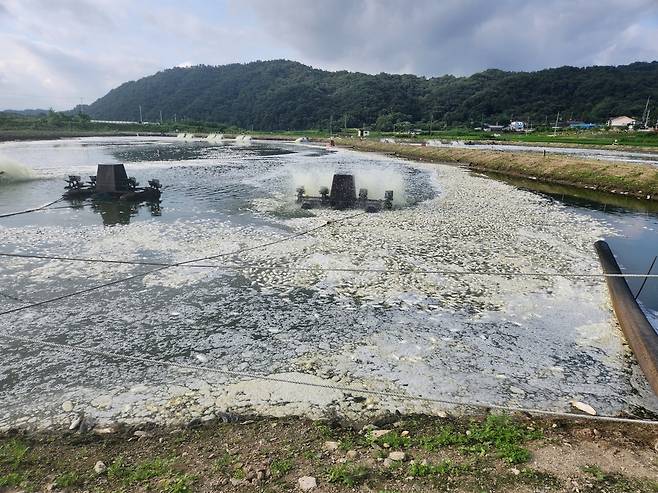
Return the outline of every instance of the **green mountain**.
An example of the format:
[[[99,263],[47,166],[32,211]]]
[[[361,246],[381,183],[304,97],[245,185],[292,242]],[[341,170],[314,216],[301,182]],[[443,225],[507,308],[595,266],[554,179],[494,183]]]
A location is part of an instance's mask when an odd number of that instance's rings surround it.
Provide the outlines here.
[[[14,110],[8,109],[10,110],[4,110],[0,111],[0,114],[6,115],[23,116],[29,117],[40,116],[44,116],[48,114],[48,110],[42,109],[34,109]]]
[[[113,120],[139,120],[139,106],[145,121],[159,121],[161,111],[165,120],[181,119],[214,122],[250,129],[271,130],[326,128],[333,119],[334,128],[368,125],[387,130],[397,122],[407,121],[418,124],[434,121],[436,126],[504,122],[514,119],[530,120],[536,124],[553,123],[558,111],[567,119],[603,122],[613,115],[642,116],[647,98],[658,102],[658,62],[638,63],[622,66],[564,67],[533,72],[512,72],[489,70],[466,77],[447,76],[428,78],[413,75],[369,74],[320,70],[284,59],[218,66],[201,65],[188,68],[168,69],[138,80],[124,83],[90,105],[87,111],[91,118]]]

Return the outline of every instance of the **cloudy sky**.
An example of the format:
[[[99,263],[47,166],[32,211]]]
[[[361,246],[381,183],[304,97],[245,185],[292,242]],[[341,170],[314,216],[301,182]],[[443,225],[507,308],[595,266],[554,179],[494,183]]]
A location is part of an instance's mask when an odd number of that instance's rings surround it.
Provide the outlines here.
[[[0,0],[0,108],[70,108],[81,102],[90,103],[124,81],[136,79],[176,65],[219,64],[278,58],[294,59],[316,67],[369,72],[415,73],[430,76],[447,74],[466,75],[485,69],[532,70],[563,65],[621,64],[658,59],[658,0],[335,0],[331,2],[304,0]]]

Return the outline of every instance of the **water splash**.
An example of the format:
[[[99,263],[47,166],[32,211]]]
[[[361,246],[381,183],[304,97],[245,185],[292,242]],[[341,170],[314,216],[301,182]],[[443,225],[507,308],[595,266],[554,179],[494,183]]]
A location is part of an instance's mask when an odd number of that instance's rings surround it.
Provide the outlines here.
[[[39,179],[39,176],[30,168],[18,162],[0,156],[0,185],[2,185]]]

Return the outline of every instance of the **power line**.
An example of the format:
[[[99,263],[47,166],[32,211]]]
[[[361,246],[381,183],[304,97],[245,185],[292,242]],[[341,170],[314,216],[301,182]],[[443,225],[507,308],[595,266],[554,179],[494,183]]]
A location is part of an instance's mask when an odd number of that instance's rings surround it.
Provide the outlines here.
[[[265,266],[253,264],[229,265],[186,263],[170,263],[151,261],[143,261],[91,258],[49,255],[0,252],[0,257],[20,258],[42,260],[50,260],[70,262],[116,264],[168,267],[180,267],[227,270],[248,270],[252,269],[266,271],[318,272],[378,273],[383,274],[402,274],[406,275],[419,274],[466,276],[532,277],[595,278],[621,277],[626,278],[658,278],[658,274],[630,273],[613,274],[605,273],[534,272],[529,271],[521,272],[489,271],[485,270],[414,269],[364,268],[352,267],[339,268],[317,267],[297,267],[284,265],[270,266]]]
[[[166,366],[188,370],[209,372],[281,383],[291,384],[385,397],[398,400],[411,400],[441,404],[498,410],[510,412],[518,412],[573,419],[583,419],[623,423],[658,425],[658,421],[602,416],[579,415],[572,413],[508,406],[479,402],[466,402],[418,396],[410,396],[404,393],[352,388],[319,383],[303,382],[287,378],[271,376],[233,370],[171,362],[146,357],[121,354],[84,347],[58,343],[4,334],[0,334],[0,338],[12,341],[70,351],[75,351],[107,358]],[[36,307],[138,278],[170,268],[182,266],[210,268],[236,268],[242,270],[250,268],[265,270],[288,269],[318,271],[316,268],[265,267],[255,266],[223,266],[194,264],[196,262],[235,255],[291,240],[310,233],[332,224],[354,218],[365,213],[360,213],[348,217],[326,222],[316,227],[282,238],[258,245],[210,256],[169,264],[96,259],[86,259],[66,257],[43,256],[20,254],[0,254],[7,257],[37,258],[42,259],[87,262],[116,263],[157,266],[157,268],[130,276],[37,302],[24,306],[0,312],[0,316]],[[602,274],[516,273],[457,271],[426,271],[379,269],[320,269],[325,271],[366,272],[430,273],[474,275],[483,274],[508,276],[512,275],[545,276],[606,277]],[[645,277],[645,275],[631,274],[627,276]]]
[[[229,376],[247,378],[278,383],[282,383],[341,391],[341,392],[374,395],[402,401],[415,401],[456,406],[470,407],[488,410],[492,409],[509,412],[516,412],[572,419],[583,419],[604,422],[629,423],[656,426],[658,421],[599,415],[584,415],[565,412],[520,407],[508,406],[472,401],[459,401],[429,397],[413,396],[400,392],[394,392],[347,387],[321,383],[307,382],[287,378],[206,366],[195,365],[161,360],[147,357],[122,354],[90,348],[23,337],[0,334],[0,338],[16,342],[33,345],[38,345],[71,352],[78,352],[110,359],[115,359],[201,372],[215,373]]]
[[[311,233],[327,226],[354,218],[366,213],[364,212],[345,217],[334,220],[329,220],[318,226],[272,241],[257,245],[219,254],[183,261],[171,264],[166,264],[150,270],[115,280],[61,295],[44,300],[32,303],[28,305],[14,308],[0,312],[0,316],[10,314],[51,303],[79,295],[87,293],[149,275],[169,268],[181,266],[204,260],[208,260],[235,255],[285,242]]]

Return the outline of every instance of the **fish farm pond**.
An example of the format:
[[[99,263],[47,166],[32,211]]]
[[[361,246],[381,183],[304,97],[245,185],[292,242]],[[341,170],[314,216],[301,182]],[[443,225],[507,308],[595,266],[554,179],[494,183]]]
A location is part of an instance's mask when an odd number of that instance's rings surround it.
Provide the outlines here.
[[[576,196],[562,190],[484,176],[456,166],[413,162],[370,153],[283,142],[214,142],[168,138],[124,137],[0,143],[0,215],[31,209],[60,199],[68,175],[94,176],[97,164],[122,163],[141,185],[156,177],[163,186],[160,202],[65,200],[34,212],[0,218],[0,254],[20,254],[0,257],[0,313],[0,349],[0,429],[62,427],[84,414],[100,423],[173,423],[249,414],[359,417],[389,411],[432,414],[474,403],[571,412],[570,401],[586,402],[602,415],[657,416],[658,402],[624,341],[614,315],[593,243],[605,238],[625,271],[645,274],[658,252],[658,212],[638,201],[596,195]],[[301,209],[295,198],[298,186],[312,193],[330,184],[334,173],[353,173],[357,188],[368,188],[369,198],[382,199],[386,190],[394,191],[393,209],[370,214],[359,210]],[[658,324],[658,280],[649,278],[638,299],[655,328]],[[120,263],[76,261],[42,257],[115,260]],[[637,293],[643,280],[635,277],[628,284]]]

